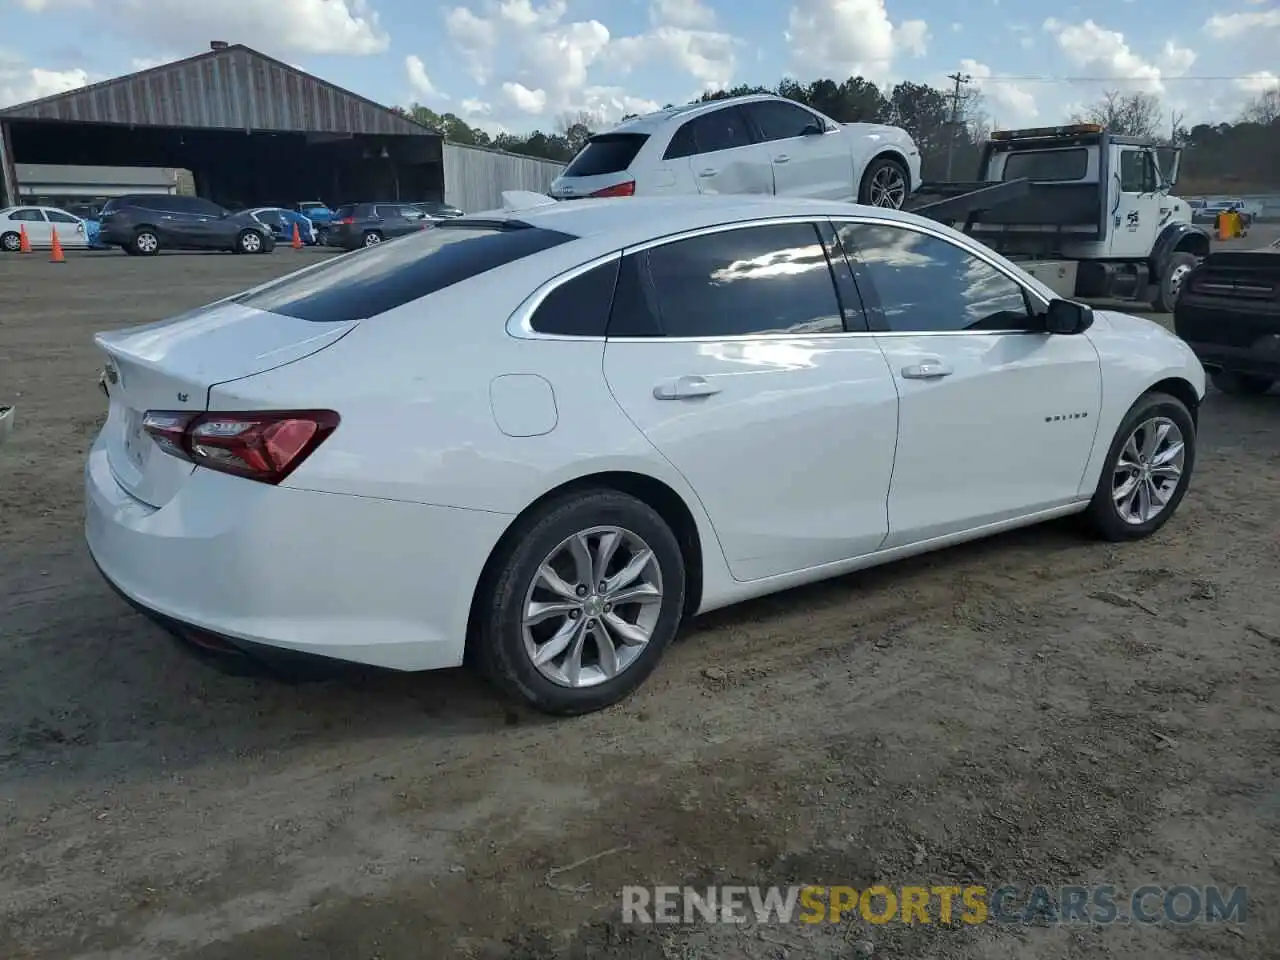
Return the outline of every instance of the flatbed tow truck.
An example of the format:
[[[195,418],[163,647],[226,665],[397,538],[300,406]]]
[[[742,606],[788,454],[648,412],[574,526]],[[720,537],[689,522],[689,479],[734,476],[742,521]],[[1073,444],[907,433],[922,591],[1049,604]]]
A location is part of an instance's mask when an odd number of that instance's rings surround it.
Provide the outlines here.
[[[1210,233],[1193,222],[1190,204],[1169,194],[1176,182],[1181,150],[1142,139],[1113,135],[1097,124],[1073,125],[994,132],[984,149],[977,182],[922,182],[907,209],[958,228],[1010,259],[1065,298],[1129,300],[1146,303],[1163,312],[1171,312],[1186,277],[1210,251]]]

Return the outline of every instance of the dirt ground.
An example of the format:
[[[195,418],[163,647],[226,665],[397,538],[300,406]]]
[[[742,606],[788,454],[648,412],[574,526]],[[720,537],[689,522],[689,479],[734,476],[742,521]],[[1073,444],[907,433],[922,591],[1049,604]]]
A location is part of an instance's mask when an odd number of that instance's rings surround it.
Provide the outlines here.
[[[38,256],[0,258],[0,404],[17,403],[17,427],[0,457],[0,957],[114,960],[358,960],[453,957],[492,960],[765,960],[870,956],[924,960],[1276,958],[1280,948],[1280,395],[1244,401],[1212,393],[1203,409],[1197,474],[1178,516],[1153,540],[1119,548],[1081,539],[1070,524],[1053,524],[759,601],[694,623],[638,696],[605,713],[558,723],[504,706],[466,671],[414,676],[362,673],[311,684],[226,676],[191,656],[115,598],[97,577],[81,543],[81,465],[104,411],[91,332],[170,316],[322,255],[281,250],[269,257],[74,255],[59,267]],[[872,884],[1003,883],[1248,886],[1245,924],[1083,927],[890,925],[627,927],[619,921],[623,884]]]

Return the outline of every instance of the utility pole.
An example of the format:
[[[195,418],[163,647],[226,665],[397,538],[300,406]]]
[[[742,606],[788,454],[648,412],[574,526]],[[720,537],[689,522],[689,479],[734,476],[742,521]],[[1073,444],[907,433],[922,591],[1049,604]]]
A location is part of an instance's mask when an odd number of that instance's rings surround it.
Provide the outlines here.
[[[971,82],[973,78],[969,75],[958,72],[951,74],[947,77],[954,82],[954,91],[951,96],[952,102],[952,111],[950,129],[950,135],[948,139],[946,170],[946,179],[950,181],[952,174],[952,167],[954,150],[959,120],[959,108],[962,97],[962,87]]]

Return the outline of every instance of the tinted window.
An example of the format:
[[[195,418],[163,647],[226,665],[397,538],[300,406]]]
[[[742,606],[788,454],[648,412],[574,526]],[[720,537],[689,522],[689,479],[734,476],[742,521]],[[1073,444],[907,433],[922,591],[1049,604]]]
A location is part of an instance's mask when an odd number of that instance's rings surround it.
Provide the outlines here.
[[[236,301],[253,308],[319,322],[341,322],[372,317],[505,264],[574,239],[570,234],[515,225],[504,227],[450,224],[431,230],[414,232],[395,243],[381,244],[327,262],[323,266],[286,277],[262,289],[241,295]]]
[[[677,241],[629,256],[619,275],[609,335],[711,337],[784,333],[803,335],[843,331],[841,312],[828,261],[814,225],[787,224],[744,228]]]
[[[1120,168],[1121,188],[1122,192],[1143,193],[1156,191],[1157,187],[1151,154],[1141,150],[1126,150],[1121,152]]]
[[[698,153],[708,153],[750,145],[753,141],[742,114],[738,108],[725,108],[697,117],[688,124],[692,129],[692,134]]]
[[[355,209],[354,205],[342,205],[334,213],[334,219],[343,219],[352,218],[355,213]]]
[[[621,172],[627,169],[648,137],[643,134],[605,134],[592,137],[586,146],[573,160],[565,170],[564,176],[583,177]]]
[[[373,215],[385,219],[403,217],[402,209],[396,205],[391,205],[382,204],[374,206]]]
[[[763,101],[749,104],[745,107],[755,122],[765,140],[789,139],[801,136],[806,127],[817,127],[820,131],[823,127],[820,120],[813,114],[797,106],[776,101]]]
[[[619,261],[615,259],[592,269],[558,286],[543,300],[532,317],[530,327],[541,333],[575,336],[600,337],[605,336],[618,273]]]
[[[1088,170],[1088,151],[1084,148],[1011,153],[1006,159],[1003,174],[1004,181],[1026,178],[1035,181],[1070,181],[1084,179]]]
[[[992,266],[953,243],[907,228],[862,224],[843,224],[838,233],[848,256],[856,257],[871,280],[890,331],[1014,330],[1027,328],[1029,313],[1022,287]]]
[[[697,145],[694,135],[693,122],[685,122],[674,134],[664,154],[664,159],[675,159],[690,156],[697,153]]]
[[[60,211],[49,210],[45,212],[50,221],[58,223],[69,223],[74,224],[79,222],[76,218]]]
[[[34,222],[44,222],[46,218],[41,211],[34,209],[19,209],[9,214],[9,219],[17,221]]]
[[[211,201],[194,197],[175,197],[174,199],[182,202],[184,209],[198,215],[220,217],[227,213],[226,209]]]

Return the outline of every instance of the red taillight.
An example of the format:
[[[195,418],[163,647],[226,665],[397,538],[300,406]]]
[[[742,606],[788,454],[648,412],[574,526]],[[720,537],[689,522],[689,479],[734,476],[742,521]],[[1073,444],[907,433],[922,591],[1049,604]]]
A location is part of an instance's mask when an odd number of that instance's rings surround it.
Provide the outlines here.
[[[594,198],[617,197],[629,197],[635,195],[635,181],[629,181],[624,183],[619,184],[593,192],[589,196]]]
[[[347,217],[336,220],[336,223],[340,225],[351,225],[355,223],[354,217]]]
[[[142,426],[164,452],[206,468],[271,484],[278,484],[303,462],[340,423],[339,415],[332,411],[213,412],[196,414],[180,412],[147,411]]]

